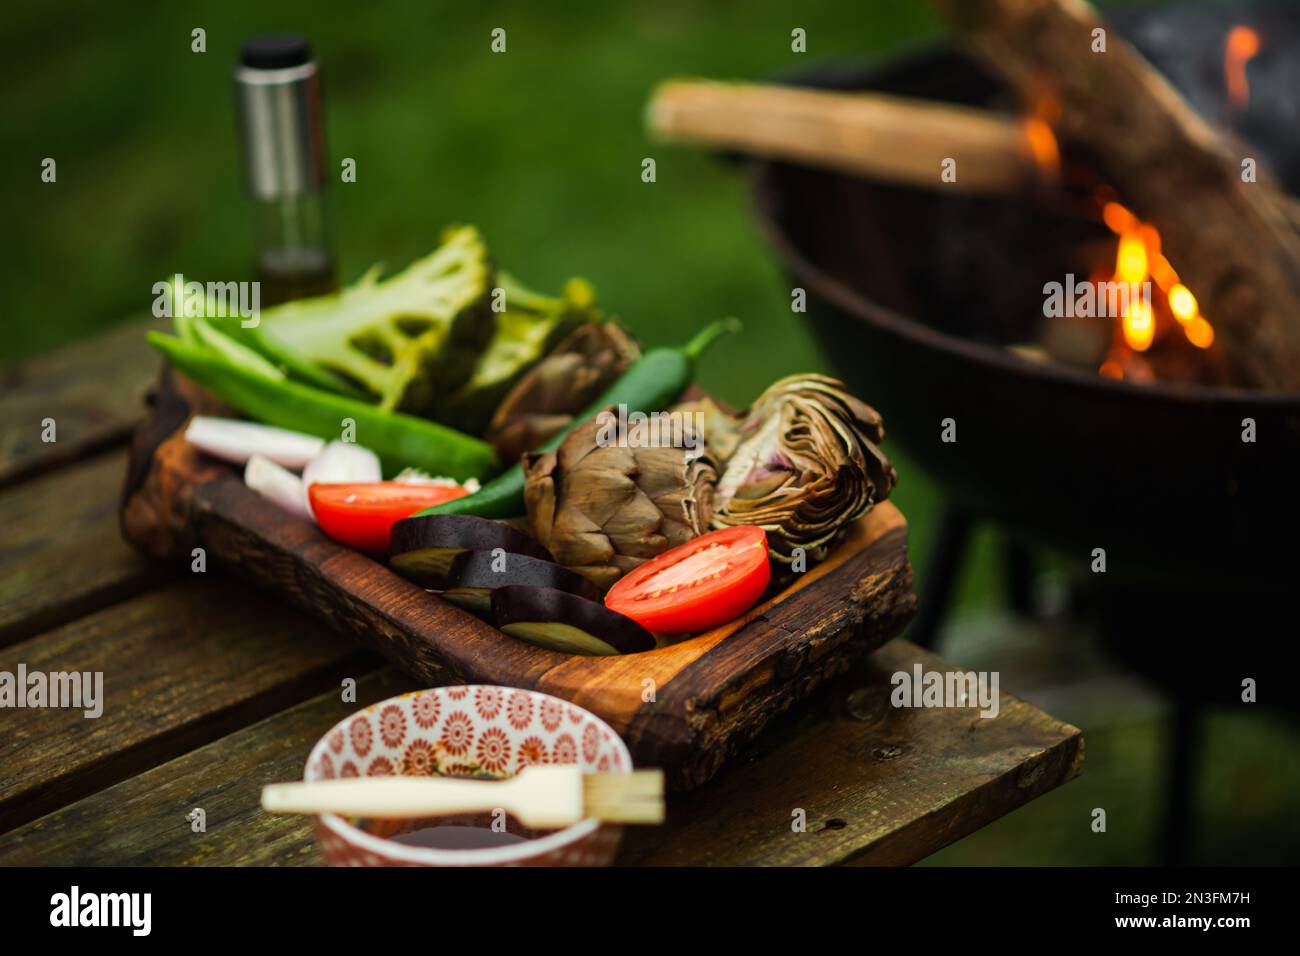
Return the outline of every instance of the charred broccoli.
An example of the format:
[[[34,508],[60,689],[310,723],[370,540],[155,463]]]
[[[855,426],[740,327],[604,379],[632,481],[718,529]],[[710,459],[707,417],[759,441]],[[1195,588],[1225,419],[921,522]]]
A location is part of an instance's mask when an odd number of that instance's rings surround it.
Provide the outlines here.
[[[440,247],[395,275],[380,281],[378,267],[370,269],[359,281],[335,294],[292,302],[262,311],[256,345],[274,361],[300,374],[316,368],[353,383],[374,397],[380,408],[432,415],[440,399],[454,392],[470,378],[474,363],[493,334],[494,324],[487,304],[492,273],[484,242],[474,227],[466,226],[449,228]]]
[[[530,291],[510,275],[500,271],[496,280],[505,308],[495,314],[495,331],[485,351],[477,358],[470,379],[438,406],[435,416],[437,420],[473,434],[482,434],[501,400],[517,380],[537,363],[561,340],[581,323],[600,320],[593,287],[583,279],[573,278],[568,281],[560,299]]]

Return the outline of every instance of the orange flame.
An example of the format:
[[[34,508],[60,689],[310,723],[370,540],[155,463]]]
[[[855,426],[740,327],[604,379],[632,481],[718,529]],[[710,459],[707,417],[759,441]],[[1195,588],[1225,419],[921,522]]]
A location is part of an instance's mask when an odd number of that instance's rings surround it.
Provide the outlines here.
[[[1246,26],[1236,26],[1228,34],[1226,39],[1224,61],[1225,80],[1229,102],[1234,109],[1242,109],[1249,103],[1249,89],[1246,65],[1260,51],[1260,38],[1257,32]]]
[[[1207,349],[1214,343],[1214,330],[1210,323],[1201,316],[1195,316],[1186,324],[1185,333],[1192,344],[1203,349]]]
[[[1102,210],[1103,221],[1117,236],[1135,230],[1138,224],[1136,219],[1124,206],[1114,201],[1107,201]]]
[[[1175,318],[1181,323],[1185,324],[1196,318],[1198,313],[1198,303],[1191,291],[1180,283],[1176,283],[1168,293],[1170,308]]]
[[[1176,271],[1161,251],[1161,237],[1155,226],[1141,221],[1135,214],[1114,199],[1110,190],[1104,190],[1097,197],[1102,202],[1101,217],[1107,227],[1119,237],[1111,281],[1129,283],[1135,288],[1151,279],[1162,293],[1150,301],[1140,298],[1133,300],[1122,313],[1110,352],[1098,370],[1104,376],[1114,378],[1133,377],[1135,368],[1133,355],[1148,350],[1165,329],[1178,327],[1192,346],[1207,350],[1214,342],[1214,331],[1209,321],[1200,313],[1198,301],[1190,289],[1180,281]]]
[[[1049,124],[1043,119],[1036,117],[1029,117],[1024,120],[1024,132],[1034,161],[1039,168],[1051,175],[1056,175],[1060,168],[1060,154],[1056,138]]]
[[[1115,274],[1119,281],[1136,284],[1145,281],[1149,273],[1147,247],[1140,232],[1123,232],[1118,247]]]
[[[1040,172],[1048,179],[1054,179],[1059,175],[1061,167],[1061,155],[1054,127],[1061,119],[1061,105],[1059,99],[1052,91],[1048,82],[1040,77],[1038,84],[1039,92],[1033,97],[1032,110],[1022,119],[1022,131],[1030,156]]]
[[[1155,339],[1155,316],[1151,305],[1144,301],[1138,301],[1131,304],[1122,317],[1122,330],[1124,338],[1129,347],[1135,351],[1140,352],[1147,350]]]

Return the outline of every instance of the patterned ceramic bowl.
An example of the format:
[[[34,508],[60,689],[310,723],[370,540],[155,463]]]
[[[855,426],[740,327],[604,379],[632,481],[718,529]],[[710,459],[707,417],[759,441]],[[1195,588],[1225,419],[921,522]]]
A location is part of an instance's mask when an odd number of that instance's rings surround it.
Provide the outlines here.
[[[630,772],[632,760],[624,742],[607,724],[583,708],[538,692],[488,685],[459,685],[419,691],[377,703],[341,721],[314,746],[303,774],[307,781],[361,775],[487,775],[506,778],[532,763],[577,764],[586,772]],[[327,863],[332,865],[392,866],[606,865],[613,860],[623,829],[588,819],[558,831],[530,831],[508,818],[504,834],[488,814],[429,820],[395,821],[355,820],[327,814],[317,818],[317,834]]]

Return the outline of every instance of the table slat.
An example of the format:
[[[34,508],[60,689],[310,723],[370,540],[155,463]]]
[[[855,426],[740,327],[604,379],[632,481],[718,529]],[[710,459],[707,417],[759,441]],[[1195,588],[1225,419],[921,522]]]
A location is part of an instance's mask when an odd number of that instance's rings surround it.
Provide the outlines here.
[[[822,865],[849,862],[912,863],[1067,780],[1077,771],[1082,747],[1079,731],[1003,694],[1000,717],[983,721],[968,711],[938,709],[902,711],[888,707],[889,675],[918,661],[927,669],[942,670],[950,665],[906,642],[896,641],[876,653],[869,664],[819,693],[791,719],[763,735],[747,752],[709,784],[689,794],[670,794],[671,828],[630,828],[619,863],[660,865]],[[410,682],[387,670],[362,682],[358,705],[341,705],[336,691],[249,727],[0,838],[0,862],[307,865],[320,863],[308,822],[263,815],[257,807],[261,785],[270,779],[298,779],[309,748],[339,718],[371,701],[410,689]],[[190,836],[184,816],[196,805],[208,813],[208,834]],[[807,833],[793,833],[791,812],[799,807],[807,811]]]
[[[320,865],[311,818],[265,814],[259,804],[261,787],[268,782],[300,779],[308,751],[329,727],[357,709],[415,688],[413,680],[387,667],[358,680],[356,703],[343,703],[338,691],[331,691],[71,805],[0,837],[0,865]],[[197,807],[205,812],[206,832],[195,833],[187,815]]]
[[[726,768],[712,785],[670,805],[671,835],[631,829],[619,860],[638,865],[829,865],[846,863],[911,864],[1067,781],[1078,772],[1083,754],[1081,731],[1003,693],[997,718],[981,719],[975,710],[939,708],[898,709],[890,705],[891,675],[920,663],[925,671],[950,671],[955,666],[909,643],[898,639],[876,652],[865,664],[822,693],[813,704],[759,739],[747,758]],[[791,826],[797,809],[806,813],[806,832],[795,832]]]
[[[126,451],[117,451],[68,467],[39,480],[0,491],[0,515],[4,515],[4,548],[0,552],[0,646],[29,637],[133,596],[174,576],[178,569],[147,561],[127,545],[119,532],[117,511],[120,488],[126,468]]]
[[[0,371],[0,394],[5,395],[0,407],[0,488],[124,443],[134,425],[142,419],[145,410],[143,395],[156,377],[159,366],[157,355],[145,341],[145,330],[159,325],[161,320],[151,318],[126,321],[105,334],[29,360]],[[55,421],[55,442],[43,442],[43,421],[49,417]]]
[[[354,642],[233,581],[209,573],[151,592],[0,651],[0,670],[17,675],[20,662],[31,672],[103,672],[103,715],[96,719],[84,718],[82,710],[46,707],[4,710],[0,748],[0,833],[332,687],[344,676],[359,677],[378,666],[378,659],[358,649]]]

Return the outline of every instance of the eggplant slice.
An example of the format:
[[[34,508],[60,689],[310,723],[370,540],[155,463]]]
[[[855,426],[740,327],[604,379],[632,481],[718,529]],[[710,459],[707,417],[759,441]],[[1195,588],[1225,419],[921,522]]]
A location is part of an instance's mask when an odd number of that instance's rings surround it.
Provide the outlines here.
[[[468,551],[492,551],[499,548],[510,554],[523,555],[545,561],[553,561],[549,551],[528,535],[502,522],[468,515],[428,515],[402,519],[394,523],[390,537],[390,565],[405,577],[426,587],[443,587],[452,563],[458,555]]]
[[[491,593],[498,588],[514,585],[549,588],[567,592],[598,602],[602,600],[601,592],[591,581],[582,575],[555,563],[519,554],[473,551],[461,553],[455,557],[447,574],[447,586],[441,597],[486,618],[491,614]]]
[[[491,593],[491,611],[497,627],[507,634],[534,644],[564,653],[587,655],[612,655],[641,652],[654,648],[655,640],[652,634],[638,623],[606,607],[602,603],[552,588],[513,585],[498,588]]]

